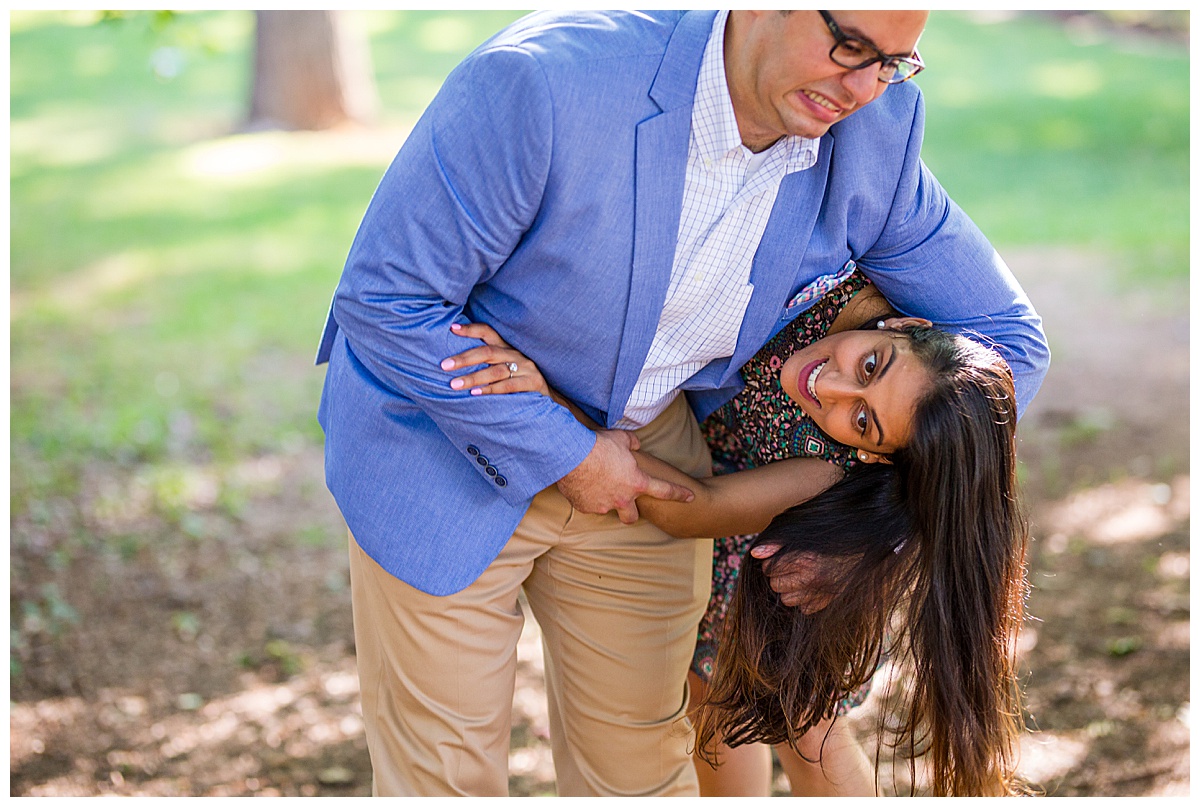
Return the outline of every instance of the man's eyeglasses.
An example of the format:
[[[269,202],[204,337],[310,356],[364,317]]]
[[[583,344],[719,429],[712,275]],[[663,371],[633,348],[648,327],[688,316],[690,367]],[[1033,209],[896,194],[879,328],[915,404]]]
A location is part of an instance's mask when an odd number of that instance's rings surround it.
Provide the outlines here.
[[[871,44],[845,34],[827,11],[819,11],[836,41],[828,56],[836,64],[846,69],[855,70],[864,69],[875,63],[881,64],[877,80],[889,84],[899,84],[911,79],[925,67],[916,50],[911,57],[887,55]]]

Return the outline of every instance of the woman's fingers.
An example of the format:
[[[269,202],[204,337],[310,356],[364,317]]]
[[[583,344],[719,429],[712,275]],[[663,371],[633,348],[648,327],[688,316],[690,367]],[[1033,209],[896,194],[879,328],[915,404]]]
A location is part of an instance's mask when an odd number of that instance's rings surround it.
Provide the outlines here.
[[[450,380],[450,387],[455,390],[470,389],[472,394],[497,394],[529,391],[544,392],[544,381],[536,367],[519,352],[510,348],[504,349],[485,345],[468,350],[443,360],[440,368],[449,371],[459,368],[487,365]]]
[[[440,365],[442,369],[447,371],[482,364],[494,365],[509,362],[519,362],[524,356],[511,348],[502,348],[485,345],[467,350],[443,360]]]
[[[528,391],[536,391],[540,383],[540,376],[523,375],[516,371],[511,371],[507,363],[499,363],[452,379],[450,385],[453,390],[470,389],[472,394],[495,394]]]
[[[483,323],[467,323],[463,324],[453,323],[450,327],[452,332],[460,336],[480,339],[488,345],[504,348],[510,347],[491,326]]]
[[[520,352],[512,348],[490,326],[480,323],[455,324],[450,327],[456,335],[478,339],[486,343],[481,346],[476,346],[444,359],[440,364],[441,370],[448,371],[481,365],[488,365],[451,380],[450,387],[456,390],[469,389],[473,395],[509,393],[531,391],[549,395],[549,390],[537,366]]]
[[[534,392],[544,395],[549,395],[550,391],[544,379],[534,366],[527,362],[520,366],[514,362],[515,369],[508,363],[495,364],[453,379],[450,383],[451,388],[457,390],[468,389],[472,395],[502,394],[520,392]]]

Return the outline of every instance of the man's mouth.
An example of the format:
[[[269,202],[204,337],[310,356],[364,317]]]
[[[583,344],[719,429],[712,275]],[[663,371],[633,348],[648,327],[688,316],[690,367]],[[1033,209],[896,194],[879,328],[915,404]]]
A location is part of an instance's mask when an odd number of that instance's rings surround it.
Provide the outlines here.
[[[838,113],[842,113],[842,108],[838,106],[824,96],[807,90],[802,90],[802,93],[816,104],[833,112]]]

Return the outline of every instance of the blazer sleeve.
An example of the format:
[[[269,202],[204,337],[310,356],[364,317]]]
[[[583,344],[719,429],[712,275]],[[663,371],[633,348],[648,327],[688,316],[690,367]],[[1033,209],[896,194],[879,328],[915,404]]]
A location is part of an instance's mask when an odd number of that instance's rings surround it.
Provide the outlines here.
[[[481,475],[488,465],[501,471],[505,482],[491,487],[513,504],[523,502],[576,467],[592,449],[596,437],[563,408],[535,393],[477,396],[448,388],[452,375],[440,369],[440,361],[477,343],[451,334],[450,323],[460,320],[473,288],[490,280],[529,229],[542,202],[552,150],[552,100],[543,74],[531,55],[517,48],[500,47],[475,53],[455,69],[386,172],[362,221],[333,301],[332,314],[351,351],[385,393],[411,401],[428,416]]]
[[[1023,412],[1039,388],[1049,365],[1050,353],[1040,318],[1004,261],[968,216],[956,205],[920,159],[924,117],[923,100],[916,92],[903,167],[887,221],[878,240],[864,252],[859,263],[898,311],[927,318],[944,327],[978,336],[1001,352],[1013,370],[1019,414]]]

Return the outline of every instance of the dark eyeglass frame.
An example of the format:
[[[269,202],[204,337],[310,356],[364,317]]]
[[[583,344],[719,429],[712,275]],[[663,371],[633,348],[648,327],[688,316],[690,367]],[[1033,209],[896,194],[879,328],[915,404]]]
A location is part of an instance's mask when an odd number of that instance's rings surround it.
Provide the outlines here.
[[[926,68],[915,48],[911,56],[897,56],[885,54],[872,44],[859,38],[847,35],[834,20],[828,11],[819,11],[834,38],[835,42],[829,53],[829,59],[839,66],[851,70],[862,70],[877,62],[882,65],[878,81],[888,84],[899,84],[911,79]],[[869,53],[873,51],[876,55],[858,64],[846,64],[836,58],[834,54],[845,42],[853,42]],[[899,71],[895,70],[890,77],[884,78],[883,69],[889,67],[897,68],[902,63],[914,66],[913,73],[900,77]]]

